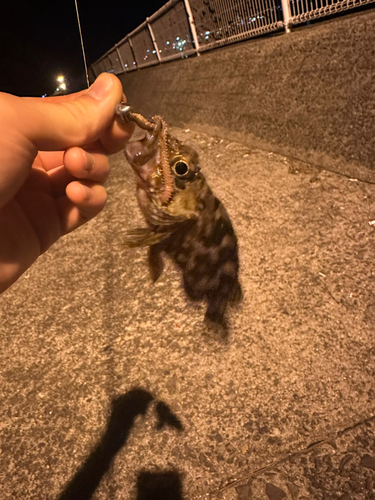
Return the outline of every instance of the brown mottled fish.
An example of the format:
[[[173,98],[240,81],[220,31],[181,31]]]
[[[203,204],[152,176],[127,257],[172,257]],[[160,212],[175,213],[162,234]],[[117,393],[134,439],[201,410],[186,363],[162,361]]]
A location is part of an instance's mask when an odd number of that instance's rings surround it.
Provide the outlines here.
[[[241,289],[238,279],[239,264],[237,239],[228,215],[223,205],[213,194],[200,170],[198,155],[194,149],[182,143],[170,134],[166,123],[161,116],[154,116],[150,121],[133,111],[129,105],[122,103],[116,107],[116,114],[122,120],[135,123],[146,132],[145,137],[141,140],[128,143],[124,151],[124,155],[136,174],[136,192],[139,205],[148,227],[131,230],[127,234],[125,244],[132,247],[149,246],[149,261],[152,278],[155,282],[164,270],[163,254],[169,255],[182,272],[184,289],[191,300],[204,300],[207,304],[206,319],[225,325],[225,313],[228,303],[237,302],[241,299]]]

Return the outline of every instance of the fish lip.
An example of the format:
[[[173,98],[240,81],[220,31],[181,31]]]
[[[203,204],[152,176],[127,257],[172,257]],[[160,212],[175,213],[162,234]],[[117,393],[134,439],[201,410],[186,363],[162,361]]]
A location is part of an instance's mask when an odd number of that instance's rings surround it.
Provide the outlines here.
[[[148,191],[152,194],[155,194],[161,191],[164,184],[164,177],[162,169],[160,165],[160,161],[159,140],[155,141],[148,150],[145,144],[145,140],[147,143],[148,135],[141,140],[129,142],[125,147],[124,152],[125,157],[135,173],[138,187]]]
[[[131,165],[134,172],[136,176],[137,185],[141,187],[146,190],[153,191],[154,189],[149,179],[150,179],[150,175],[146,172],[142,172],[142,166],[138,167]]]
[[[159,196],[163,204],[167,204],[170,200],[173,194],[174,187],[174,180],[169,161],[169,143],[167,126],[163,119],[159,116],[154,116],[150,123],[154,123],[152,130],[143,125],[143,117],[140,123],[136,122],[141,129],[146,130],[144,137],[140,140],[133,141],[127,144],[124,150],[125,156],[136,175],[138,188],[148,190],[150,197]]]
[[[126,144],[124,150],[124,154],[129,164],[132,166],[133,170],[139,169],[155,157],[158,153],[161,134],[158,134],[158,137],[153,139],[151,143],[151,134],[147,132],[143,139],[139,140],[131,141]],[[144,153],[145,149],[149,150],[147,154]]]
[[[138,189],[142,189],[148,192],[151,192],[151,187],[149,183],[139,175],[137,173],[137,177],[136,180]]]

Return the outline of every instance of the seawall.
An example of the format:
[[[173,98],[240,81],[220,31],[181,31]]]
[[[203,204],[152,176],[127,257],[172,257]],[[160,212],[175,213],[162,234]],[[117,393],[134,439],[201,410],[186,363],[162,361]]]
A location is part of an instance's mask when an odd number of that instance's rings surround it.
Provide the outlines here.
[[[271,150],[349,176],[375,182],[375,10],[367,10],[302,27],[289,34],[281,33],[273,36],[258,38],[204,53],[199,56],[174,61],[120,75],[128,100],[136,110],[148,115],[161,114],[173,125],[193,128],[239,140],[253,146]]]

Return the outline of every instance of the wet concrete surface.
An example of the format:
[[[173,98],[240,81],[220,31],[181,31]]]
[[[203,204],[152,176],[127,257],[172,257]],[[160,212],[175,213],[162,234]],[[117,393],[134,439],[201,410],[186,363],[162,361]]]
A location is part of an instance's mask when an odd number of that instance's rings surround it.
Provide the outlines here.
[[[56,244],[0,299],[1,341],[0,364],[0,500],[81,499],[113,500],[150,498],[248,500],[317,500],[374,498],[375,341],[374,337],[375,303],[375,185],[331,173],[278,155],[207,133],[173,129],[177,136],[198,149],[206,179],[229,212],[239,240],[241,265],[240,278],[244,294],[243,305],[230,311],[230,335],[224,339],[203,323],[205,306],[187,301],[177,271],[170,262],[156,285],[150,281],[145,249],[129,249],[122,244],[127,229],[144,225],[136,202],[133,174],[120,153],[112,158],[112,174],[108,182],[109,202],[102,215]]]

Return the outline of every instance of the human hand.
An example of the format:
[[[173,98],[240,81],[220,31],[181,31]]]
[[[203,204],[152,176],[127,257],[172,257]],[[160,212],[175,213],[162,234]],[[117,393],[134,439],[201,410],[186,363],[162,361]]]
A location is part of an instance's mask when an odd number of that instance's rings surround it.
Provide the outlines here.
[[[131,125],[120,125],[114,118],[115,105],[124,99],[121,83],[114,75],[102,74],[88,90],[65,96],[46,98],[22,98],[0,92],[0,293],[10,286],[37,258],[62,236],[77,228],[98,214],[104,207],[106,200],[106,192],[103,184],[109,175],[109,164],[107,155],[123,149],[133,130]]]

